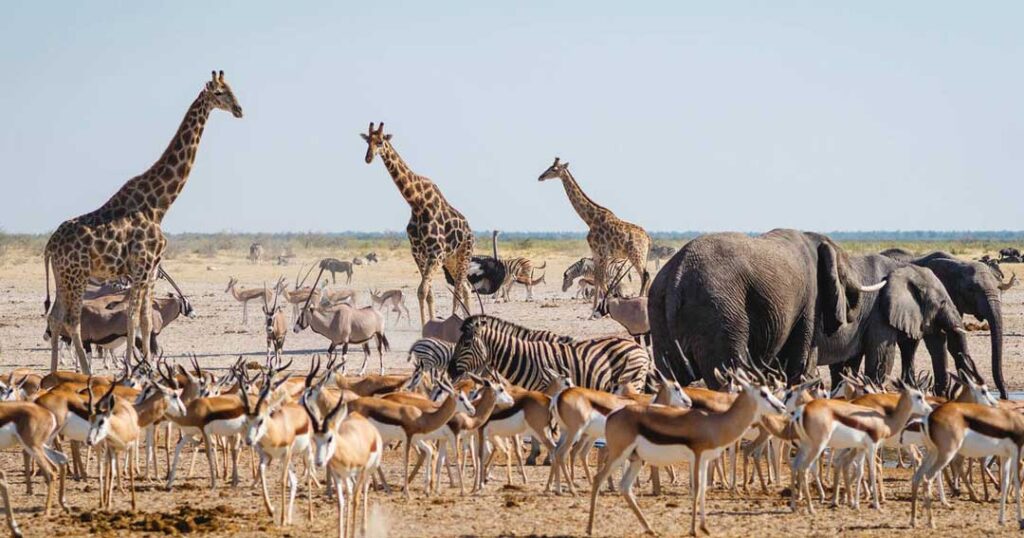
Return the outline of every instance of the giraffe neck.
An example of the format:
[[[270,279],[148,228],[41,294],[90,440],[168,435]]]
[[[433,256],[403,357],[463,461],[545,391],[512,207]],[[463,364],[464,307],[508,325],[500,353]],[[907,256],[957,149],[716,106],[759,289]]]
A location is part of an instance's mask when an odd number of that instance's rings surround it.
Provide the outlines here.
[[[575,180],[571,173],[566,169],[561,177],[563,185],[570,201],[576,211],[586,224],[591,227],[600,222],[612,212],[598,204],[588,197],[583,191]]]
[[[130,180],[101,207],[99,211],[110,210],[117,214],[123,214],[131,212],[146,212],[153,221],[159,223],[182,190],[189,176],[206,123],[213,107],[204,90],[190,106],[176,133],[160,158],[144,173]]]
[[[421,198],[421,190],[416,187],[425,180],[413,173],[409,167],[390,143],[389,141],[384,140],[380,150],[381,159],[403,197],[414,208],[419,205]]]

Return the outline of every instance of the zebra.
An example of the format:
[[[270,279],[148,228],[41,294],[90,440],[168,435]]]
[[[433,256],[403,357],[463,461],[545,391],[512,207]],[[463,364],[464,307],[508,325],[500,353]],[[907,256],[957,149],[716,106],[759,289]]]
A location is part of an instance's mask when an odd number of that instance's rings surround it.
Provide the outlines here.
[[[527,300],[533,300],[533,286],[541,283],[545,281],[545,276],[543,273],[538,279],[533,279],[534,269],[546,269],[546,261],[540,266],[534,267],[532,262],[529,258],[521,257],[515,257],[511,258],[503,258],[499,260],[505,268],[505,278],[501,285],[501,297],[506,302],[510,302],[509,292],[512,286],[517,283],[525,286],[527,291]]]
[[[351,282],[353,271],[352,263],[348,261],[344,261],[332,258],[325,258],[318,263],[321,270],[331,272],[332,282],[336,284],[336,273],[346,273],[346,284],[352,283]]]
[[[592,258],[584,257],[575,262],[566,269],[563,275],[562,291],[567,292],[578,278],[586,279],[589,284],[589,287],[593,287],[594,277],[594,263]],[[608,295],[615,296],[622,296],[621,284],[616,284],[612,289],[608,290]],[[627,276],[630,281],[632,280],[631,273],[627,272]]]
[[[454,344],[435,338],[427,338],[418,339],[410,348],[407,361],[412,360],[415,356],[416,362],[416,370],[420,372],[427,372],[434,373],[448,370],[453,354]]]
[[[639,392],[645,389],[651,366],[651,360],[646,350],[632,340],[615,337],[576,340],[548,331],[534,331],[507,321],[484,315],[475,315],[464,322],[459,342],[455,345],[449,371],[454,379],[467,372],[481,372],[486,365],[494,368],[512,383],[529,390],[542,390],[549,377],[548,369],[563,373],[577,386],[610,392],[619,387],[627,386]]]

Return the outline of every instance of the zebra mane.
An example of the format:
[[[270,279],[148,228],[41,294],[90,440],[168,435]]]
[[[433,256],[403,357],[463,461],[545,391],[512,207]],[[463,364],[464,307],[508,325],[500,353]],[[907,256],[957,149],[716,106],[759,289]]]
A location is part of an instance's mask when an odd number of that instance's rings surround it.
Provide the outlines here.
[[[568,267],[563,273],[563,277],[577,277],[586,272],[586,265],[593,265],[593,258],[583,257],[578,260]]]
[[[483,314],[472,315],[464,321],[462,328],[464,333],[482,328],[488,328],[522,340],[535,340],[566,343],[574,341],[572,337],[562,335],[546,330],[534,330],[503,319]]]

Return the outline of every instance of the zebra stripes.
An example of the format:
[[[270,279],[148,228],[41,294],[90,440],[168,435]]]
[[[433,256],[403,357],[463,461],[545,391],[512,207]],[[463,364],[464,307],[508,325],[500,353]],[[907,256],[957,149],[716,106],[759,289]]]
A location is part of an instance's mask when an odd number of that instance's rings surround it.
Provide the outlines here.
[[[480,315],[468,318],[464,323],[461,337],[454,350],[454,358],[449,370],[454,379],[468,371],[479,372],[487,365],[493,367],[512,383],[530,390],[542,390],[548,381],[547,369],[565,373],[578,386],[611,392],[619,385],[628,385],[638,391],[644,390],[650,368],[651,362],[646,350],[631,340],[609,337],[576,341],[549,331],[535,331],[492,317]]]
[[[512,286],[517,283],[524,285],[527,291],[527,300],[533,300],[533,286],[543,281],[543,275],[538,280],[533,280],[534,269],[544,269],[546,266],[546,262],[540,266],[534,268],[533,263],[529,258],[521,257],[515,257],[511,258],[503,258],[499,260],[505,268],[505,276],[501,286],[501,296],[507,303],[510,299],[509,292]]]
[[[410,349],[408,360],[416,359],[416,369],[422,372],[438,372],[448,370],[454,350],[454,344],[435,338],[422,338],[414,343]]]
[[[566,269],[563,275],[562,291],[567,293],[576,280],[581,278],[586,280],[587,284],[586,288],[594,288],[595,284],[594,279],[594,272],[595,268],[593,259],[588,257],[584,257],[575,262]],[[609,291],[609,295],[613,295],[622,296],[621,282],[615,284],[614,288]],[[632,274],[627,270],[626,277],[632,282]],[[606,276],[610,281],[613,277],[613,273]],[[612,264],[612,273],[615,272],[614,268],[617,264]],[[623,260],[616,260],[616,263],[622,264]],[[582,285],[580,289],[585,289]]]
[[[582,277],[586,277],[593,281],[594,267],[594,263],[592,258],[583,257],[568,267],[563,274],[562,292],[567,292],[571,287],[576,279]]]

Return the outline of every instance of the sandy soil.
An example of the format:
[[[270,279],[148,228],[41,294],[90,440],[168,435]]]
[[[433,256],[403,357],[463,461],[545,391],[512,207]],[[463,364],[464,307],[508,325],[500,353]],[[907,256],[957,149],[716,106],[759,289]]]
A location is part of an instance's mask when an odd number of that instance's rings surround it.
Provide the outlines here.
[[[20,458],[13,450],[0,454],[0,464],[8,471],[17,518],[29,536],[146,533],[204,533],[214,535],[316,536],[335,531],[334,508],[320,494],[315,497],[316,516],[311,523],[306,517],[305,489],[300,487],[294,526],[277,529],[263,510],[259,490],[251,486],[248,455],[242,455],[243,486],[209,492],[206,464],[200,461],[192,478],[180,479],[173,494],[146,480],[139,485],[139,515],[94,512],[97,499],[96,480],[68,483],[69,514],[46,518],[37,513],[43,502],[40,486],[30,498],[24,492]],[[462,497],[447,486],[440,496],[425,498],[420,479],[414,485],[414,498],[407,502],[397,495],[371,494],[371,535],[379,536],[530,535],[580,535],[584,530],[589,499],[545,495],[540,492],[548,467],[527,468],[530,482],[524,486],[516,474],[513,486],[505,486],[502,470],[482,495]],[[900,533],[939,535],[1014,532],[1015,525],[1000,529],[996,524],[997,504],[953,500],[953,509],[937,509],[938,531],[909,531],[908,473],[887,468],[888,501],[883,510],[820,509],[816,516],[792,515],[779,492],[735,497],[717,488],[709,493],[708,522],[715,534],[740,535],[755,532],[818,535],[846,532],[861,535]],[[257,359],[265,353],[259,304],[251,304],[249,325],[241,325],[241,306],[223,291],[230,274],[238,277],[244,286],[261,286],[283,274],[292,282],[298,266],[249,265],[241,252],[235,257],[174,259],[164,265],[192,299],[198,318],[179,321],[164,332],[160,341],[172,358],[194,352],[206,368],[226,368],[240,353]],[[49,346],[42,341],[43,266],[39,257],[8,257],[0,263],[0,371],[23,366],[45,369],[49,361]],[[614,321],[585,321],[589,305],[560,291],[561,271],[581,254],[535,257],[536,262],[548,261],[547,282],[537,289],[537,301],[525,302],[522,288],[513,291],[514,303],[485,303],[487,312],[530,325],[580,336],[619,333]],[[385,367],[392,372],[410,370],[406,352],[418,335],[415,289],[419,277],[406,251],[391,251],[376,265],[358,267],[351,286],[359,292],[358,304],[368,303],[367,288],[403,288],[414,320],[388,326],[393,350],[385,356]],[[1017,287],[1004,295],[1004,316],[1006,320],[1005,367],[1008,383],[1013,390],[1024,389],[1024,291]],[[659,498],[648,497],[649,485],[640,501],[653,526],[663,534],[677,535],[688,531],[690,500],[686,479]],[[642,529],[619,496],[601,495],[596,533],[603,535],[632,535]],[[285,350],[295,359],[294,369],[305,369],[310,354],[325,350],[325,340],[309,332],[289,335]],[[971,333],[970,348],[985,377],[989,377],[988,332]],[[400,459],[389,453],[386,464],[390,482],[400,482]],[[438,279],[438,314],[449,314],[450,297]],[[115,494],[115,507],[128,509],[126,496]],[[361,362],[359,351],[350,355],[350,364]],[[918,366],[928,364],[922,345]],[[279,488],[274,482],[271,492],[275,499]]]

